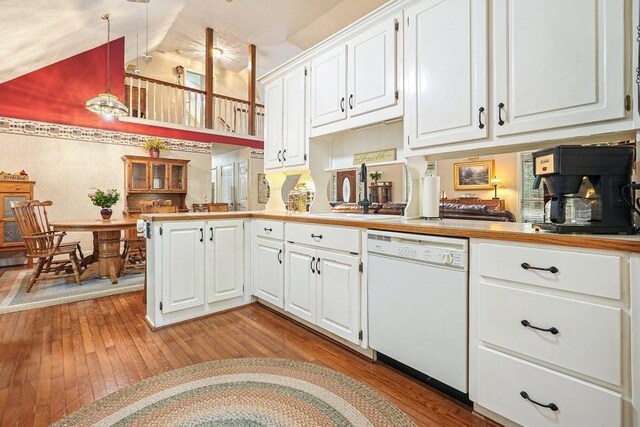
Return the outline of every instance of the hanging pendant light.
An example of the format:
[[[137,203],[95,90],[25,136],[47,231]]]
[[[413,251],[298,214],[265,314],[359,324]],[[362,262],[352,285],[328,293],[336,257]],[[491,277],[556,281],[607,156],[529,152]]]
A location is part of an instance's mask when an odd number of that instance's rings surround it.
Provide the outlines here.
[[[119,101],[117,97],[111,94],[110,81],[110,15],[105,13],[101,18],[107,21],[107,82],[106,93],[102,93],[86,102],[86,108],[90,111],[95,113],[107,119],[117,118],[123,116],[128,115],[128,108]]]

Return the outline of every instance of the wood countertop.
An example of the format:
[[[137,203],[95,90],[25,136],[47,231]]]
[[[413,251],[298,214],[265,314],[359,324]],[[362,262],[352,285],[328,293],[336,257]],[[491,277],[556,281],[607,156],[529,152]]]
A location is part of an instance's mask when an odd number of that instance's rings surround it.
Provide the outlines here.
[[[223,212],[148,214],[139,217],[152,222],[163,221],[190,220],[207,220],[241,218],[253,218],[277,220],[288,222],[299,222],[389,231],[408,232],[419,234],[469,238],[478,238],[528,243],[546,244],[593,249],[612,250],[627,252],[640,252],[640,235],[629,236],[623,235],[567,234],[561,234],[545,231],[535,231],[530,224],[520,223],[482,221],[448,219],[438,220],[432,220],[397,218],[387,218],[376,220],[363,220],[359,218],[338,218],[326,216],[314,216],[314,214],[290,214],[268,213],[261,211],[248,211],[246,212]]]

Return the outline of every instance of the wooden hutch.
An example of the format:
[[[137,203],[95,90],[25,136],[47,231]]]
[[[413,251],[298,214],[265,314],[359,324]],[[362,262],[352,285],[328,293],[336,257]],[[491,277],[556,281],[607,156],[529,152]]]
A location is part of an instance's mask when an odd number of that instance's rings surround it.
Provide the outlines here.
[[[187,166],[189,160],[126,155],[122,157],[124,164],[125,188],[125,215],[136,215],[141,213],[140,202],[158,199],[171,200],[172,205],[177,205],[179,211],[188,211],[185,200],[187,192]]]
[[[18,225],[16,221],[10,206],[11,202],[15,202],[33,199],[33,189],[35,182],[26,180],[0,180],[0,266],[19,264],[23,263],[25,259],[25,245],[21,237]]]

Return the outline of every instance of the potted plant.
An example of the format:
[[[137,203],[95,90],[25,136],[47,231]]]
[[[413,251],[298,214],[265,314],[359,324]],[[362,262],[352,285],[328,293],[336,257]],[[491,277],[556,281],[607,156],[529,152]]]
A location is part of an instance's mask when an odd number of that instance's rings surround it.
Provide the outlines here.
[[[89,193],[88,196],[95,206],[99,206],[102,208],[100,212],[103,219],[106,220],[110,219],[112,212],[111,206],[118,202],[120,196],[119,192],[115,189],[110,189],[105,191],[98,189],[94,191]]]
[[[155,158],[159,157],[160,150],[164,150],[167,149],[167,145],[163,139],[159,137],[152,137],[145,140],[141,150],[148,152],[149,156]]]
[[[382,172],[378,171],[374,171],[369,174],[369,175],[372,180],[376,186],[378,184],[378,180],[380,180],[382,176]]]

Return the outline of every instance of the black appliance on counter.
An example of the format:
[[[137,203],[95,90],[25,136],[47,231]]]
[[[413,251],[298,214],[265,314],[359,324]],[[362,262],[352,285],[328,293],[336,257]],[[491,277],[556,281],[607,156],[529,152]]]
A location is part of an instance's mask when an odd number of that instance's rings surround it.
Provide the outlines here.
[[[631,184],[632,167],[634,159],[634,148],[626,146],[575,146],[561,145],[532,153],[535,179],[534,189],[538,189],[543,178],[551,198],[547,211],[546,222],[533,224],[533,228],[553,231],[558,233],[635,234],[636,230],[633,222],[632,207],[627,204],[625,200],[633,202],[634,194]],[[587,221],[576,220],[578,207],[587,206]]]

